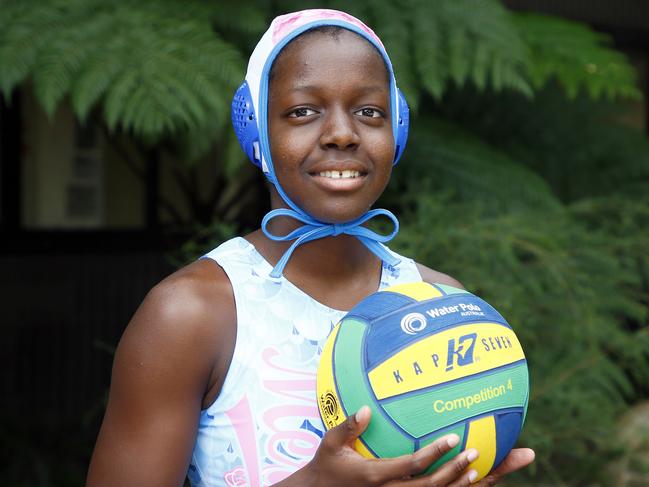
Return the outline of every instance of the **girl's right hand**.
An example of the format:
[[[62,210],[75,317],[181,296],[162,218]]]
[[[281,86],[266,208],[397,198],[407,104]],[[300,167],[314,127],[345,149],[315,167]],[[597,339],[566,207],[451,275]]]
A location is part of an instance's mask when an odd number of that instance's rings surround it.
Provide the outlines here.
[[[467,470],[468,465],[477,458],[478,453],[474,448],[462,452],[428,476],[412,478],[428,468],[433,463],[458,444],[460,438],[456,435],[447,435],[412,454],[386,459],[367,459],[354,450],[353,445],[356,440],[369,424],[371,413],[369,407],[364,406],[354,415],[350,415],[346,421],[326,433],[312,461],[303,468],[278,485],[349,486],[379,486],[402,487],[436,486],[461,487],[470,485],[477,475],[475,470]]]

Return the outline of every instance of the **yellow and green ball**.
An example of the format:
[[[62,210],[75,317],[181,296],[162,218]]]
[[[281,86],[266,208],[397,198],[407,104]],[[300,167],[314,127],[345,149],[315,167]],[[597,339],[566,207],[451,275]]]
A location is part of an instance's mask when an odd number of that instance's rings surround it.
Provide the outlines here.
[[[461,438],[460,443],[427,470],[433,470],[467,448],[476,448],[481,455],[470,467],[477,470],[479,479],[484,477],[504,459],[517,440],[526,414],[529,392],[527,363],[520,343],[506,320],[488,303],[469,292],[444,285],[419,282],[390,287],[367,297],[351,310],[332,331],[323,350],[317,377],[318,406],[326,428],[330,430],[366,404],[372,409],[372,418],[368,427],[355,444],[357,451],[368,458],[387,458],[414,452],[446,434],[455,433]]]

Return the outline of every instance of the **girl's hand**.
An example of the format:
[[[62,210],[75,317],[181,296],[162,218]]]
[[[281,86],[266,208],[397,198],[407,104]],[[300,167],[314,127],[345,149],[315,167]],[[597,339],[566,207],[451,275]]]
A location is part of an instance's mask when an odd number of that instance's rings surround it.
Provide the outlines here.
[[[387,485],[391,487],[411,486],[460,487],[469,486],[478,474],[473,470],[466,471],[469,464],[478,457],[478,452],[473,449],[463,452],[445,464],[429,476],[413,478],[458,444],[460,438],[456,435],[447,435],[415,453],[395,458],[385,459],[367,459],[354,450],[353,444],[369,423],[371,410],[365,405],[355,415],[351,415],[345,422],[327,432],[312,461],[302,469],[278,485],[350,486],[380,486]]]
[[[489,487],[496,484],[507,474],[525,467],[534,461],[535,455],[534,450],[527,448],[520,448],[516,449],[513,449],[498,467],[474,486],[479,487]]]

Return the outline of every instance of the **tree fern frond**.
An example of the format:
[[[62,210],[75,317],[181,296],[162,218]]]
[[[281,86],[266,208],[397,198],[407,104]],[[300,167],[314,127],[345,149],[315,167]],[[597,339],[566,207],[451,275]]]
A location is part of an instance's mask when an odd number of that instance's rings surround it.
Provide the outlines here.
[[[545,181],[534,172],[456,126],[446,122],[420,119],[412,131],[412,143],[404,155],[407,159],[407,164],[394,174],[396,179],[405,178],[424,186],[415,192],[445,189],[451,190],[465,200],[480,200],[486,206],[499,209],[536,208],[557,209],[560,205]]]
[[[202,38],[200,43],[193,44],[187,43],[178,55],[186,55],[185,59],[191,59],[194,65],[203,69],[208,76],[223,83],[234,87],[238,85],[244,77],[245,71],[245,61],[241,52],[232,45],[221,39],[218,35],[213,33],[209,38],[206,37]],[[191,53],[188,48],[192,46]],[[194,51],[198,48],[199,52]]]
[[[458,86],[464,85],[469,69],[469,42],[465,33],[457,29],[451,29],[446,40],[448,48],[449,72],[451,80]]]
[[[236,0],[221,0],[218,2],[209,2],[210,13],[209,18],[220,31],[227,30],[232,30],[248,34],[258,35],[266,29],[268,23],[267,12],[253,3]]]
[[[115,130],[120,122],[120,120],[126,107],[129,94],[138,87],[140,80],[138,73],[130,70],[123,70],[114,81],[109,92],[107,93],[104,108],[107,125],[111,131]]]
[[[416,71],[427,91],[439,99],[450,82],[460,87],[469,81],[481,90],[489,86],[498,90],[504,88],[513,89],[527,95],[532,94],[524,75],[527,53],[525,44],[512,24],[509,15],[499,3],[491,0],[478,2],[467,0],[428,2],[419,0],[410,12],[413,24],[412,39]]]
[[[415,71],[417,75],[421,77],[421,84],[436,98],[440,98],[445,90],[446,82],[449,75],[442,40],[444,36],[442,24],[432,15],[419,15],[413,17],[413,52]]]
[[[41,5],[33,0],[23,2],[9,2],[3,6],[2,24],[0,24],[0,67],[0,89],[7,98],[15,86],[26,79],[35,65],[37,57],[41,49],[49,43],[60,27],[60,16],[57,10],[47,5]]]
[[[529,13],[517,13],[512,15],[521,35],[530,48],[531,55],[527,70],[534,86],[538,89],[551,79],[558,79],[568,95],[573,99],[582,88],[593,98],[605,97],[612,98],[616,96],[638,98],[640,93],[635,84],[635,72],[622,53],[609,47],[611,43],[610,37],[592,30],[584,24],[545,15]]]
[[[471,76],[472,81],[479,90],[482,91],[487,87],[488,73],[490,64],[489,51],[487,47],[482,43],[478,43],[475,48],[473,63],[471,69],[472,69]]]
[[[535,99],[523,99],[514,93],[482,94],[477,102],[475,93],[468,89],[448,93],[439,109],[445,117],[469,129],[479,137],[488,140],[515,160],[527,165],[544,178],[563,201],[574,201],[581,198],[607,195],[616,192],[639,196],[649,188],[649,141],[642,131],[617,122],[625,119],[627,110],[624,106],[603,100],[594,101],[585,94],[569,101],[560,87],[551,85],[536,93]]]
[[[420,194],[410,220],[402,219],[402,229],[395,243],[400,250],[457,277],[473,292],[478,293],[499,309],[515,329],[526,351],[532,383],[530,408],[522,441],[537,450],[542,478],[554,477],[553,485],[588,485],[601,476],[602,460],[589,461],[587,468],[577,469],[561,466],[564,460],[583,462],[592,457],[605,458],[612,446],[608,436],[616,419],[637,392],[629,379],[627,363],[645,373],[649,368],[649,355],[640,348],[647,345],[637,334],[629,333],[622,324],[626,314],[618,314],[621,303],[634,303],[635,299],[626,284],[634,279],[629,268],[620,268],[615,250],[605,248],[610,239],[600,234],[588,231],[564,211],[547,212],[530,209],[523,212],[494,215],[478,201],[455,205],[447,198],[434,193]],[[613,294],[621,301],[612,308],[609,300],[601,298]],[[557,466],[550,475],[548,466]]]
[[[329,8],[346,12],[358,18],[362,21],[369,25],[372,22],[373,18],[372,12],[373,8],[372,4],[368,2],[350,2],[347,0],[326,0],[324,3],[327,8]],[[301,0],[292,1],[292,5],[296,8],[290,10],[299,10],[303,8]],[[281,1],[282,7],[284,7],[285,0]],[[323,3],[318,2],[320,7]],[[315,8],[318,8],[317,2]]]
[[[418,102],[419,85],[412,67],[412,51],[410,47],[410,33],[412,24],[411,13],[408,9],[402,8],[397,4],[383,0],[374,0],[366,3],[369,17],[368,21],[375,29],[377,33],[381,38],[390,56],[397,81],[401,89],[408,98],[411,106],[416,109]]]
[[[100,99],[112,84],[124,67],[122,60],[119,54],[120,49],[107,48],[105,52],[88,60],[83,67],[78,76],[73,82],[71,90],[71,102],[76,115],[81,121],[85,120],[94,105],[98,103]]]
[[[109,5],[98,0],[48,0],[24,5],[12,4],[12,11],[0,18],[12,19],[12,25],[0,25],[0,60],[8,65],[0,73],[0,86],[6,94],[29,75],[33,76],[37,98],[50,114],[67,94],[78,117],[84,119],[95,104],[103,102],[109,128],[121,126],[137,135],[153,136],[152,129],[164,127],[157,136],[170,135],[174,129],[183,130],[206,123],[209,110],[228,110],[223,87],[232,92],[243,76],[245,63],[239,50],[215,34],[210,19],[215,7],[198,1],[177,2],[168,0],[135,2],[121,1]],[[157,100],[151,103],[154,114],[169,108],[161,123],[148,123],[154,119],[139,112],[148,108],[140,87],[148,83]],[[143,100],[141,104],[130,105],[133,97]],[[225,120],[225,113],[215,119]]]
[[[51,115],[60,101],[71,88],[80,71],[89,58],[97,55],[103,47],[92,41],[111,34],[113,24],[111,18],[104,13],[98,13],[78,23],[73,17],[70,22],[61,28],[62,32],[43,48],[38,56],[36,68],[33,75],[35,92],[46,112]]]

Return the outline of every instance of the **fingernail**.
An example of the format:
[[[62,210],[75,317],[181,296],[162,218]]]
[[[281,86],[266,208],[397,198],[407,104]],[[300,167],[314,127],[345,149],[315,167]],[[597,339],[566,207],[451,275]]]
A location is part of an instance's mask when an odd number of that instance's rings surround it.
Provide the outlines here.
[[[456,446],[459,442],[460,439],[458,435],[452,434],[454,435],[450,435],[447,439],[447,443],[450,448],[452,448]]]
[[[366,415],[366,411],[370,408],[367,406],[362,406],[357,412],[355,415],[355,418],[356,422],[360,422],[362,417]]]
[[[469,475],[468,477],[470,482],[473,483],[476,479],[478,475],[478,473],[477,471],[472,469],[472,470],[469,471]]]
[[[473,449],[471,450],[469,450],[467,454],[467,459],[469,462],[473,462],[474,461],[478,458],[479,454],[477,450]]]

